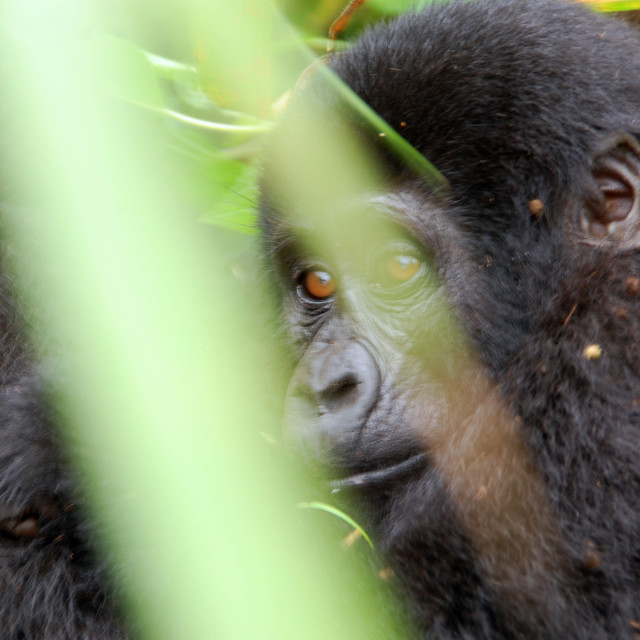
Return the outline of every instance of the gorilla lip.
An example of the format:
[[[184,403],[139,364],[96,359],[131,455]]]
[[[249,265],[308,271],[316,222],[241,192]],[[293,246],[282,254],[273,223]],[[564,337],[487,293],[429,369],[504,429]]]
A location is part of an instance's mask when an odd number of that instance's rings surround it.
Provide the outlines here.
[[[337,492],[343,489],[362,488],[373,486],[395,480],[414,471],[425,464],[427,457],[425,453],[419,453],[401,462],[391,466],[355,474],[345,478],[332,481],[329,484],[333,492]]]

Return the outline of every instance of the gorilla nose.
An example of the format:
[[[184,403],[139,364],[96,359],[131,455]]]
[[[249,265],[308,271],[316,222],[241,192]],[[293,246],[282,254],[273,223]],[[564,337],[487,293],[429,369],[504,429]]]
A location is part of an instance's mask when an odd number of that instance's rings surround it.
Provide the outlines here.
[[[302,359],[290,383],[285,411],[285,423],[288,434],[307,456],[325,462],[334,462],[357,447],[360,434],[378,398],[380,386],[380,373],[375,361],[367,348],[360,342],[353,340],[318,344],[312,346]]]

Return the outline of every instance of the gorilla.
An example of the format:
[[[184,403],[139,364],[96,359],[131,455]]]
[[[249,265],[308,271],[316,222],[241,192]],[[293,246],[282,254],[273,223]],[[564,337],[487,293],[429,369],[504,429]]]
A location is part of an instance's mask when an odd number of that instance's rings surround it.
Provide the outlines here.
[[[296,365],[287,396],[284,419],[288,437],[311,467],[320,469],[339,496],[350,498],[393,571],[418,637],[440,639],[640,639],[640,38],[630,27],[562,0],[458,0],[436,4],[367,30],[348,51],[330,56],[329,68],[438,170],[434,180],[424,176],[385,143],[388,137],[368,121],[322,67],[301,79],[267,145],[262,176],[260,214],[267,261],[281,292],[283,313]],[[367,172],[351,157],[356,147]]]
[[[128,636],[119,619],[113,591],[102,562],[98,560],[92,543],[96,538],[78,504],[81,500],[78,483],[63,453],[63,448],[55,427],[56,419],[43,382],[46,376],[27,337],[25,316],[15,294],[9,263],[12,247],[3,241],[0,263],[0,637],[4,640],[125,640]]]

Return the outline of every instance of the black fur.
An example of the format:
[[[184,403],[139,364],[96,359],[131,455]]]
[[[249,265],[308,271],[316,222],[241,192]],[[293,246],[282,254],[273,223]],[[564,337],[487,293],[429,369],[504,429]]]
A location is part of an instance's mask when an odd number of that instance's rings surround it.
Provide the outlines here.
[[[268,253],[283,284],[285,311],[300,364],[291,385],[287,420],[307,454],[331,465],[337,477],[355,477],[406,459],[427,463],[386,483],[366,481],[357,496],[411,603],[412,617],[421,633],[428,638],[512,638],[599,639],[640,637],[640,228],[637,218],[623,242],[613,232],[592,236],[582,223],[593,202],[604,202],[595,176],[603,158],[628,157],[637,175],[640,126],[640,38],[630,28],[571,3],[552,0],[476,0],[431,7],[368,30],[349,51],[330,62],[336,73],[440,170],[452,188],[446,199],[434,197],[400,160],[382,148],[318,73],[298,90],[272,141],[263,176],[262,222]],[[433,300],[398,300],[386,317],[371,318],[372,307],[342,293],[350,283],[340,252],[347,233],[333,239],[334,250],[320,251],[299,238],[323,232],[321,220],[298,222],[290,210],[274,158],[293,146],[306,104],[321,115],[312,126],[328,128],[340,114],[352,122],[376,152],[391,196],[387,204],[432,258],[454,314],[479,361],[439,374],[439,392],[432,389],[434,365],[417,362],[428,340],[443,341],[440,330],[427,334],[433,313]],[[315,301],[301,291],[304,274],[318,268],[334,274],[339,290],[331,299]],[[473,470],[485,454],[493,460],[491,469]],[[292,182],[314,182],[290,167]],[[497,497],[485,502],[485,477]],[[361,410],[363,418],[343,409],[345,402]],[[378,384],[375,404],[366,398]],[[354,341],[364,349],[347,355]],[[531,201],[543,204],[541,216]],[[340,184],[332,192],[339,201]]]
[[[15,300],[5,258],[11,251],[3,244],[3,259],[0,268],[0,639],[9,640],[124,640],[128,637],[116,614],[108,578],[88,541],[96,539],[78,505],[81,500],[73,474],[64,458],[42,380],[43,374],[36,365],[34,354],[24,336],[25,320]]]

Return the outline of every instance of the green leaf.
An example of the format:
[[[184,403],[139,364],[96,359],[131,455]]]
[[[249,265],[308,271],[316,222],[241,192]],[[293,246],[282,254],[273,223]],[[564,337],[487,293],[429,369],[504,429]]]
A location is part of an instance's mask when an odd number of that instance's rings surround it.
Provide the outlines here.
[[[331,505],[324,503],[315,501],[308,503],[299,503],[297,507],[304,509],[313,509],[323,511],[332,514],[345,522],[358,531],[373,550],[374,546],[369,536],[363,528],[353,519],[341,510]]]
[[[609,12],[628,11],[640,9],[640,0],[604,0],[599,2],[596,0],[589,3],[594,10],[602,12]]]
[[[431,162],[404,138],[363,100],[345,83],[320,59],[316,64],[317,72],[322,74],[329,83],[333,85],[351,109],[361,116],[379,136],[382,144],[405,162],[408,168],[424,179],[435,193],[449,190],[449,185],[446,179]]]

